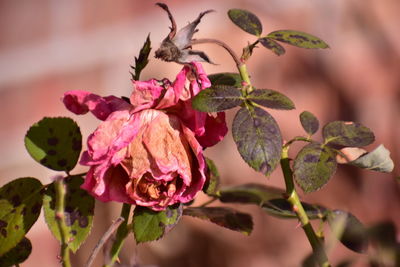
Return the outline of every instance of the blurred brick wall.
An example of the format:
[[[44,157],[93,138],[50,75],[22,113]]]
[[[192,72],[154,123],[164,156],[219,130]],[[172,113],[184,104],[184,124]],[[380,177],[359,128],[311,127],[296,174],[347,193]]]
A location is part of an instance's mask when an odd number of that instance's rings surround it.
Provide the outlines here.
[[[332,49],[325,51],[310,51],[287,47],[287,54],[279,58],[261,47],[256,52],[256,56],[250,60],[249,67],[255,86],[280,90],[289,96],[296,104],[297,110],[285,112],[270,112],[277,118],[286,139],[302,133],[297,115],[305,109],[315,113],[323,123],[337,119],[361,121],[377,134],[377,144],[384,143],[391,151],[396,162],[399,158],[399,91],[400,83],[399,70],[400,38],[398,34],[400,4],[396,1],[360,1],[310,0],[183,1],[167,1],[180,27],[195,18],[199,12],[212,8],[218,12],[207,15],[200,25],[198,37],[213,37],[226,41],[239,53],[244,45],[254,39],[230,23],[225,14],[229,8],[236,7],[251,10],[261,18],[266,32],[279,29],[295,29],[315,34],[328,42]],[[24,149],[23,136],[30,125],[46,116],[69,116],[77,120],[85,137],[96,127],[97,121],[89,116],[77,117],[67,112],[59,100],[66,90],[80,89],[87,90],[103,95],[128,95],[131,89],[129,67],[149,32],[151,32],[152,48],[156,48],[168,32],[169,22],[165,13],[153,5],[156,1],[120,0],[116,1],[102,0],[81,1],[77,0],[17,0],[0,0],[0,120],[0,145],[2,153],[0,160],[0,185],[18,177],[33,176],[47,183],[54,174],[32,161]],[[123,259],[169,266],[295,266],[311,250],[303,234],[294,221],[283,221],[266,216],[257,208],[239,207],[250,211],[255,216],[255,230],[250,238],[189,218],[163,241],[126,249]],[[323,190],[305,197],[311,201],[351,211],[365,222],[371,223],[384,219],[392,219],[399,225],[399,187],[391,176],[341,167],[336,177]],[[252,181],[284,186],[279,169],[268,179],[254,172],[241,161],[229,134],[222,143],[206,152],[217,162],[225,185]],[[58,247],[41,218],[41,223],[33,227],[29,235],[33,242],[33,254],[23,266],[57,266]],[[118,213],[118,205],[98,204],[93,234],[74,258],[76,266],[82,266],[95,243]],[[209,73],[236,70],[233,62],[223,50],[210,44],[201,46],[217,64],[204,66]],[[153,60],[142,75],[142,79],[167,77],[173,79],[180,66]],[[333,256],[355,256],[339,246]],[[234,112],[227,115],[230,124]]]

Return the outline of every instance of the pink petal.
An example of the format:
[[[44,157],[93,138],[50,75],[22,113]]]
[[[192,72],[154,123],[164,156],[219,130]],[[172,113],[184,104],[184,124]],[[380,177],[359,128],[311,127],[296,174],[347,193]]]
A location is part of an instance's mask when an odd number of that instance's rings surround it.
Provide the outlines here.
[[[108,168],[104,176],[96,180],[94,173],[96,167],[92,167],[87,174],[84,183],[81,187],[86,190],[97,199],[106,202],[110,201],[114,201],[132,204],[135,204],[135,201],[130,198],[126,192],[125,185],[130,181],[125,171],[119,166]]]
[[[192,96],[193,96],[197,95],[200,91],[205,89],[211,86],[211,83],[207,76],[207,75],[204,70],[201,63],[197,62],[192,62],[191,64],[193,65],[197,73],[197,81],[196,79],[192,79],[190,83],[191,90],[192,92]],[[198,82],[199,80],[200,84]]]
[[[102,123],[98,127],[88,138],[88,152],[92,161],[100,161],[108,159],[112,160],[114,166],[120,162],[124,157],[124,153],[116,153],[128,146],[129,144],[138,133],[140,126],[140,116],[133,114],[132,116],[128,110],[114,112]],[[90,164],[90,162],[85,156],[83,164],[86,162]]]
[[[104,98],[86,91],[75,90],[73,91],[69,91],[65,93],[63,98],[63,102],[67,109],[76,114],[85,114],[90,110],[99,120],[105,120],[109,115],[111,113],[117,110],[122,110],[130,108],[129,104],[123,100],[114,96],[109,96]]]
[[[153,108],[157,104],[162,93],[164,89],[160,84],[160,82],[154,79],[147,81],[133,81],[134,87],[133,91],[130,97],[130,101],[133,106],[133,112],[136,112],[145,109]]]
[[[192,167],[192,179],[191,183],[183,193],[179,197],[179,201],[184,203],[192,200],[196,195],[203,187],[206,180],[205,169],[205,162],[203,154],[203,149],[196,139],[192,131],[188,128],[182,125],[182,127],[185,138],[188,142],[197,160],[193,160]]]
[[[216,117],[210,116],[212,115],[207,114],[204,127],[205,131],[204,131],[203,135],[197,136],[197,139],[203,148],[213,146],[219,142],[224,138],[228,131],[228,130],[225,119],[225,112],[219,112]]]

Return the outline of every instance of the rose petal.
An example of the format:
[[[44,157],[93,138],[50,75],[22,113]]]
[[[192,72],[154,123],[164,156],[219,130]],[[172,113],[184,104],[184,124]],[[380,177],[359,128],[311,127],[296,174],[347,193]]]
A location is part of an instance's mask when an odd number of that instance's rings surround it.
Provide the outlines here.
[[[70,91],[65,93],[63,98],[63,102],[67,109],[74,113],[79,115],[84,114],[90,111],[100,120],[104,120],[113,112],[119,110],[123,110],[128,109],[131,107],[128,103],[121,99],[114,96],[102,97],[92,93],[78,90]]]
[[[205,131],[204,131],[203,135],[197,136],[197,139],[202,147],[204,148],[213,146],[219,142],[224,138],[228,131],[225,118],[225,112],[219,112],[216,117],[207,114],[205,123],[204,127]]]
[[[143,143],[147,150],[159,169],[163,173],[179,173],[185,184],[190,186],[191,180],[191,164],[190,151],[187,142],[181,136],[181,125],[180,121],[177,117],[160,113],[158,117],[148,125],[143,137]]]
[[[190,185],[186,189],[179,197],[179,202],[185,203],[192,200],[196,195],[203,187],[206,180],[205,170],[206,168],[205,162],[203,154],[203,150],[202,148],[196,139],[193,133],[190,129],[186,127],[182,123],[182,128],[185,138],[188,142],[197,160],[193,160],[192,167],[192,180]]]
[[[97,199],[106,202],[111,201],[115,201],[132,204],[136,202],[129,197],[126,192],[125,186],[129,181],[128,177],[125,171],[119,166],[108,168],[104,176],[100,179],[98,178],[96,179],[94,174],[96,167],[92,167],[87,174],[84,182],[81,187],[86,190]]]
[[[133,106],[133,112],[137,112],[141,110],[146,109],[153,108],[157,103],[162,93],[166,89],[160,85],[160,82],[154,79],[147,81],[133,81],[134,87],[132,93],[130,97],[130,101]]]

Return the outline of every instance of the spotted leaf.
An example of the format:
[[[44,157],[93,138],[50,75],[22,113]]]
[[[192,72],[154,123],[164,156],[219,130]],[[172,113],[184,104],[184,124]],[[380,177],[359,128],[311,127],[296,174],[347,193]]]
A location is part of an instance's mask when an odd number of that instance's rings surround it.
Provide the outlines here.
[[[86,238],[90,232],[92,226],[95,202],[93,197],[92,197],[84,190],[80,188],[80,187],[83,182],[83,178],[79,176],[71,176],[64,179],[67,193],[65,197],[65,207],[64,211],[65,217],[65,221],[68,231],[68,235],[66,238],[68,247],[75,253]],[[61,242],[61,238],[56,219],[56,211],[55,213],[56,198],[55,187],[52,183],[47,189],[44,196],[44,203],[43,203],[45,219],[48,226],[55,237]]]
[[[236,231],[240,232],[248,236],[252,231],[253,227],[252,217],[246,213],[239,212],[233,209],[224,207],[191,207],[184,210],[183,214],[194,217],[209,221],[223,227]]]
[[[293,170],[294,168],[294,176],[295,180],[300,187],[307,193],[312,192],[318,190],[328,182],[335,172],[337,164],[335,160],[335,154],[331,148],[322,145],[318,143],[310,143],[301,149],[294,161]]]
[[[204,90],[197,94],[193,100],[193,107],[198,110],[205,112],[215,112],[222,111],[238,106],[242,103],[244,99],[241,94],[241,93],[237,88],[230,86],[216,85],[218,86],[213,86]]]
[[[240,75],[241,74],[235,73],[214,73],[216,74],[212,74],[208,75],[208,78],[213,86],[220,85],[232,86],[238,88],[240,88],[242,85],[242,81]]]
[[[270,50],[274,53],[279,56],[285,54],[286,51],[285,51],[284,47],[283,47],[278,43],[272,39],[267,37],[262,37],[264,38],[260,38],[259,41],[264,47]]]
[[[0,266],[6,267],[10,266],[14,266],[25,261],[29,256],[30,255],[32,250],[32,246],[30,240],[26,238],[23,238],[17,245],[2,256],[0,258]]]
[[[140,243],[157,240],[161,238],[173,228],[177,224],[181,217],[182,213],[182,205],[176,205],[172,206],[169,206],[166,210],[162,211],[154,211],[150,209],[145,207],[137,206],[134,211],[133,220],[133,232],[137,243]]]
[[[45,118],[32,126],[28,131],[25,137],[25,146],[31,157],[41,164],[51,169],[58,171],[68,171],[74,168],[78,160],[82,147],[82,138],[80,130],[77,124],[71,118],[65,118],[59,117],[57,118]]]
[[[269,89],[254,89],[246,98],[246,99],[251,101],[262,106],[273,109],[288,110],[294,109],[295,107],[293,102],[286,96],[276,91]]]
[[[323,136],[326,143],[330,145],[334,145],[346,147],[359,147],[366,146],[374,142],[375,138],[373,133],[371,130],[357,122],[336,121],[326,124],[323,128]]]
[[[275,31],[268,34],[267,37],[271,39],[289,44],[295,46],[302,48],[314,48],[312,49],[319,48],[329,48],[329,47],[324,41],[317,37],[313,36],[313,35],[298,31],[288,30],[278,30],[280,31]]]
[[[282,196],[285,192],[284,190],[261,184],[248,183],[250,184],[245,184],[229,187],[224,188],[219,191],[219,198],[221,202],[232,203],[252,204],[261,205],[271,199],[278,198]]]
[[[260,21],[257,16],[250,12],[245,10],[237,9],[231,9],[228,11],[228,15],[232,22],[240,28],[245,31],[253,35],[260,36],[262,32],[262,25]]]
[[[319,122],[317,118],[310,112],[306,111],[303,111],[300,115],[300,121],[303,128],[309,135],[313,135],[314,133],[318,131],[319,127]]]
[[[246,163],[250,165],[254,169],[268,176],[276,167],[280,160],[282,148],[282,139],[279,127],[273,117],[263,109],[256,107],[250,110],[244,107],[239,110],[234,119],[233,123],[232,134],[240,154]]]
[[[43,187],[40,181],[34,178],[27,177],[14,180],[0,188],[0,256],[3,255],[11,249],[18,245],[38,218],[42,205],[42,189]]]

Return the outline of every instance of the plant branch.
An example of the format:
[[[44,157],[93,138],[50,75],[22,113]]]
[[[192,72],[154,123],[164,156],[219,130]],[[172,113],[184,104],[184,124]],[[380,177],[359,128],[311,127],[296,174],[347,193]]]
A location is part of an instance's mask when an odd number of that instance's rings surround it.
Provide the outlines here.
[[[61,251],[60,253],[62,265],[64,267],[71,267],[70,256],[70,250],[68,246],[68,241],[67,239],[69,234],[68,229],[65,222],[65,216],[64,212],[65,206],[65,200],[66,190],[63,177],[59,177],[54,181],[56,194],[55,213],[55,219],[60,233],[61,243]]]
[[[225,43],[219,40],[210,38],[204,38],[200,39],[195,39],[191,40],[190,45],[201,44],[209,43],[213,43],[218,45],[224,48],[231,56],[235,62],[238,68],[243,64],[240,60],[236,53]]]
[[[288,154],[289,146],[284,146],[282,151],[281,162],[281,166],[284,176],[286,186],[287,200],[291,205],[296,214],[307,237],[313,250],[314,257],[320,267],[327,267],[331,266],[328,260],[327,256],[320,238],[316,234],[311,224],[307,214],[303,206],[295,189],[293,179],[293,173],[291,169]]]
[[[125,219],[121,217],[120,217],[115,220],[96,245],[91,254],[85,265],[85,267],[90,267],[92,264],[97,255],[106,242],[108,241],[111,236],[117,229],[120,225],[121,223],[125,221]]]
[[[131,205],[129,204],[124,203],[121,210],[121,215],[120,215],[124,220],[124,222],[120,224],[117,231],[114,243],[113,244],[110,253],[111,258],[107,264],[103,266],[106,267],[112,267],[117,260],[118,258],[119,253],[127,236],[129,232],[129,229],[127,225],[131,208]]]

